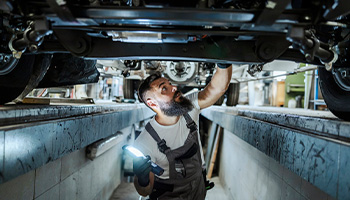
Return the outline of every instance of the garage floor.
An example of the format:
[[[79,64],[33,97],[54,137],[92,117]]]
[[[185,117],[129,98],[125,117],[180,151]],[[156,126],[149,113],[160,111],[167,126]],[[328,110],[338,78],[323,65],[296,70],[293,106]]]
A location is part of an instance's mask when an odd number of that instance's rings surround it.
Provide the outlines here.
[[[122,182],[119,186],[114,192],[110,200],[138,200],[139,196],[134,187],[132,183]],[[215,183],[215,187],[212,190],[208,191],[207,195],[206,200],[230,200],[224,190],[220,182],[219,177],[214,177],[210,180]]]

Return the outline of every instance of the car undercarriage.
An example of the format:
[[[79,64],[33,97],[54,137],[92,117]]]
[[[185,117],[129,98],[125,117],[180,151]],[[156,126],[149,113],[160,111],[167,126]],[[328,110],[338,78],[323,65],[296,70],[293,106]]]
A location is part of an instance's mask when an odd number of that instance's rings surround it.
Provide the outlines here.
[[[2,104],[15,99],[19,102],[32,88],[92,82],[97,80],[98,72],[94,67],[97,60],[121,60],[166,61],[246,64],[260,66],[275,60],[288,60],[296,62],[313,64],[319,66],[320,85],[327,105],[334,114],[343,119],[350,120],[350,77],[349,73],[350,5],[346,0],[318,0],[308,1],[304,0],[282,1],[248,0],[231,0],[227,1],[217,0],[192,1],[128,0],[111,1],[105,0],[75,0],[69,1],[39,0],[18,1],[1,1],[0,18],[1,41],[0,50],[0,90],[8,94],[0,98]],[[90,69],[77,76],[70,76],[65,73],[55,73],[49,71],[65,71],[69,66],[61,63],[63,59],[77,67],[70,74]],[[56,74],[56,78],[46,77],[51,74]],[[67,79],[60,82],[60,78]]]

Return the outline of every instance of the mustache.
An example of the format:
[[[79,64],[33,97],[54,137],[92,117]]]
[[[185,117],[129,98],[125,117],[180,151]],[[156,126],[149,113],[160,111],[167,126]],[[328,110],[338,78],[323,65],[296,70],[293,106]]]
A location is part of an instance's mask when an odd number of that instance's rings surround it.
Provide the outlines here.
[[[173,98],[174,99],[179,95],[181,95],[181,92],[177,90],[178,91],[175,91]]]

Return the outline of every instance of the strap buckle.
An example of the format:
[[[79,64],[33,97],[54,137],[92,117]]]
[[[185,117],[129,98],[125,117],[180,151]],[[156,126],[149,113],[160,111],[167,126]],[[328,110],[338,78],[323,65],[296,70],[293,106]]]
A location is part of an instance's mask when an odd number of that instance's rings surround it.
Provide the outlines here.
[[[169,149],[170,149],[166,144],[166,142],[163,138],[161,141],[157,143],[158,147],[158,148],[160,151],[161,152],[165,154],[165,152]]]
[[[190,122],[192,123],[186,124],[187,128],[189,128],[191,132],[196,131],[197,131],[197,126],[195,122],[194,121]]]

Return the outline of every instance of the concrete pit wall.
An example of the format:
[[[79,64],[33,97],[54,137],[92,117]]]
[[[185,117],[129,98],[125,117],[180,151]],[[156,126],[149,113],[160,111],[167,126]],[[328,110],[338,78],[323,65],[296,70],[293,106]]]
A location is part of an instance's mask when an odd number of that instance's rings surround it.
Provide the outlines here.
[[[86,148],[75,151],[47,164],[0,185],[0,200],[26,199],[45,200],[72,200],[76,199],[85,200],[98,200],[109,199],[116,187],[121,183],[122,177],[121,171],[122,159],[122,146],[127,143],[127,137],[133,130],[131,126],[121,130],[121,138],[117,144],[92,161],[86,158]]]
[[[223,136],[220,157],[219,177],[226,193],[232,200],[251,200],[255,199],[264,200],[314,200],[331,200],[332,198],[324,192],[303,179],[278,163],[273,159],[267,156],[263,153],[238,137],[234,134],[226,130],[225,129]]]
[[[270,111],[257,111],[238,108],[220,107],[212,107],[202,111],[202,115],[225,129],[224,139],[221,177],[232,195],[236,199],[300,199],[336,199],[341,200],[350,198],[350,176],[347,172],[349,168],[350,150],[349,140],[350,136],[350,123],[334,119],[317,118],[318,111],[309,111],[304,115],[290,114],[294,110]],[[300,109],[293,112],[300,113]]]

